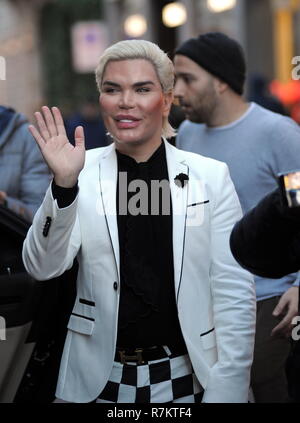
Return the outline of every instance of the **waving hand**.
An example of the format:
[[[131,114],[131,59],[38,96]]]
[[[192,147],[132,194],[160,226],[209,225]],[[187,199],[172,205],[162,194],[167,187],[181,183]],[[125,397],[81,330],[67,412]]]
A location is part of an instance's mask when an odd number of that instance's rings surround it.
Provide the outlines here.
[[[43,106],[42,113],[36,111],[35,115],[39,130],[32,125],[29,126],[29,129],[39,146],[43,156],[54,176],[55,181],[57,185],[68,188],[74,186],[84,165],[85,157],[85,148],[83,127],[78,126],[75,131],[75,146],[72,145],[67,138],[63,120],[59,109],[55,106],[50,110],[47,106]]]

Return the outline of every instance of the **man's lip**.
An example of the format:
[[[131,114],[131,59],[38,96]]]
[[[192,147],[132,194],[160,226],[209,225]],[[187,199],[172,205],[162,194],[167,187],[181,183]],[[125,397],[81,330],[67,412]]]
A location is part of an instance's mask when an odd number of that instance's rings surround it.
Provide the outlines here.
[[[187,114],[191,109],[189,106],[181,106],[183,112]]]
[[[119,121],[124,120],[137,121],[141,120],[140,119],[134,116],[130,115],[117,115],[115,118],[115,120]]]
[[[125,118],[127,119],[116,120],[116,124],[117,128],[122,129],[133,129],[139,126],[141,121],[141,120],[134,119],[136,120]]]

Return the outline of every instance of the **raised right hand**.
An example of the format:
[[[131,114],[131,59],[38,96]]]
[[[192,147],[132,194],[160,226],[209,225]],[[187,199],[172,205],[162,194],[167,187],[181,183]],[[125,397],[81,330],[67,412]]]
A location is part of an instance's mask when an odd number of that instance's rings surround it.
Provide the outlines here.
[[[52,112],[47,106],[43,106],[42,113],[36,111],[35,115],[39,130],[32,125],[28,126],[30,131],[38,144],[44,158],[54,176],[55,182],[58,185],[67,188],[73,187],[76,183],[79,175],[84,165],[85,157],[85,147],[83,127],[79,125],[75,131],[75,146],[72,145],[67,138],[63,120],[60,111],[57,107],[52,107]]]

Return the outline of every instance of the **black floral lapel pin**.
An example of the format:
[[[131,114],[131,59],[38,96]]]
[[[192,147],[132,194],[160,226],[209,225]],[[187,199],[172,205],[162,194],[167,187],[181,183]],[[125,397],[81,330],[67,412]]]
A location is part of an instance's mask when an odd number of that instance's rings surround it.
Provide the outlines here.
[[[183,173],[179,173],[174,179],[175,184],[179,187],[184,188],[184,187],[187,183],[189,179],[188,175],[187,175]]]

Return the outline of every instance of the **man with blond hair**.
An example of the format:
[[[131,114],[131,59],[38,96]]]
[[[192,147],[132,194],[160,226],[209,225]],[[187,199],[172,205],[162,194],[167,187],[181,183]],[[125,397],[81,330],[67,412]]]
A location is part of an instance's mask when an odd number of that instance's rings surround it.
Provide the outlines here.
[[[42,113],[36,113],[38,128],[30,128],[55,177],[25,241],[23,255],[26,268],[37,279],[48,279],[59,275],[70,267],[76,255],[79,263],[76,299],[69,323],[56,395],[64,401],[110,403],[247,402],[255,323],[255,302],[253,280],[234,260],[229,249],[229,232],[242,213],[225,164],[177,150],[165,140],[174,133],[167,120],[173,97],[174,73],[172,63],[165,53],[151,42],[140,40],[118,42],[103,53],[96,71],[102,117],[113,141],[112,146],[91,150],[85,156],[83,127],[76,128],[74,147],[68,142],[59,109],[43,107]],[[157,194],[157,183],[161,184],[161,193]]]

